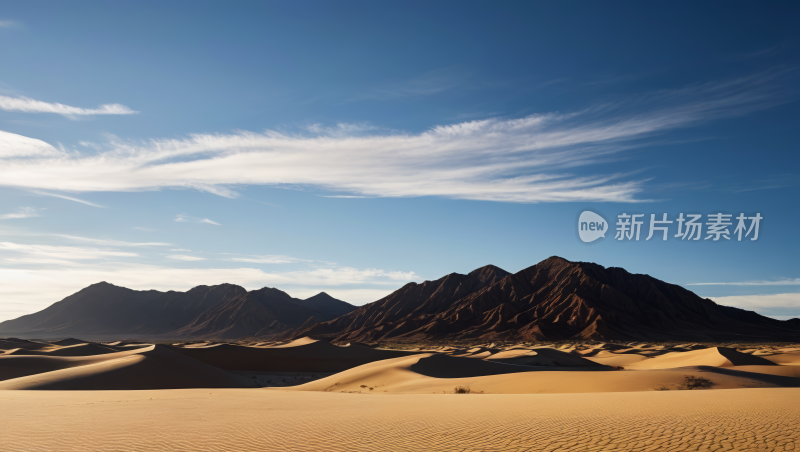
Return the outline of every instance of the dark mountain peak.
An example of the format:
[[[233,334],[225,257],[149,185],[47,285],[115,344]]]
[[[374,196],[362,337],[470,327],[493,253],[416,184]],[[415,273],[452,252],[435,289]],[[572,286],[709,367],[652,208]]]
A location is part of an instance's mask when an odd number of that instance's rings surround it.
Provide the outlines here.
[[[320,292],[320,293],[304,300],[296,300],[295,302],[300,305],[310,308],[326,315],[329,319],[339,317],[356,309],[356,307],[346,302],[337,299],[324,292]]]
[[[282,299],[290,301],[293,300],[289,294],[276,288],[264,287],[263,288],[249,292],[247,293],[250,295],[261,298],[262,297],[269,297]]]
[[[503,278],[511,274],[510,273],[496,266],[492,265],[488,265],[476,269],[469,273],[468,276],[475,278],[482,282],[494,282]]]

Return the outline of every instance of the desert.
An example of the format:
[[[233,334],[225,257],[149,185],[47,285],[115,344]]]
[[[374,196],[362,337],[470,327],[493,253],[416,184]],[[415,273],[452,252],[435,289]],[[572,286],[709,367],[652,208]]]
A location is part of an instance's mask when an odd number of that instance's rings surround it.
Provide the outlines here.
[[[389,452],[800,451],[800,208],[800,1],[450,0],[138,0],[5,0],[0,3],[0,452]]]
[[[796,427],[800,421],[800,344],[682,344],[567,342],[547,344],[503,343],[444,345],[409,344],[405,350],[365,344],[338,345],[308,338],[269,343],[221,343],[212,341],[166,344],[89,343],[73,339],[49,342],[9,338],[0,342],[0,398],[5,409],[2,451],[57,450],[331,450],[463,450],[792,450],[800,437]]]

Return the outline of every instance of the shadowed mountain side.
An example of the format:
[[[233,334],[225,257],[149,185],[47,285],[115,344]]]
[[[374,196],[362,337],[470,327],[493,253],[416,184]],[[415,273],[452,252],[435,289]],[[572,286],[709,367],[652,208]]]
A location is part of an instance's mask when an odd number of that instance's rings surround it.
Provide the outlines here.
[[[669,284],[646,275],[632,274],[620,268],[605,268],[596,264],[570,261],[557,257],[552,257],[512,275],[491,266],[481,268],[467,275],[451,274],[439,280],[407,285],[390,295],[334,320],[321,323],[297,333],[295,337],[304,335],[329,338],[340,342],[389,340],[474,339],[560,340],[567,339],[634,340],[680,340],[703,341],[728,340],[800,340],[800,331],[793,323],[775,320],[747,311],[718,305],[676,285]]]
[[[265,337],[304,325],[312,325],[332,317],[300,304],[303,300],[294,299],[284,292],[273,288],[263,288],[219,304],[201,314],[187,325],[171,333],[172,337],[196,337],[222,339],[233,339],[249,336]]]
[[[426,281],[420,284],[410,283],[386,297],[377,301],[358,308],[350,313],[331,321],[319,324],[307,330],[308,334],[336,337],[341,340],[348,338],[357,341],[368,342],[378,338],[399,337],[424,325],[428,319],[450,307],[454,301],[485,288],[509,275],[505,270],[490,265],[475,270],[467,275],[453,273],[434,281]],[[297,333],[296,338],[307,334]]]
[[[88,338],[110,338],[122,336],[135,337],[156,336],[180,328],[211,307],[246,293],[244,288],[230,284],[214,286],[198,286],[186,292],[137,291],[103,282],[90,286],[36,313],[0,323],[0,334],[46,338],[73,336]]]
[[[378,360],[410,355],[415,352],[376,349],[364,347],[341,347],[322,341],[300,340],[294,342],[300,344],[275,347],[250,347],[227,344],[222,344],[205,347],[170,347],[171,350],[207,364],[226,370],[296,372],[337,372]]]
[[[185,338],[219,338],[236,339],[247,336],[268,337],[291,329],[308,328],[319,322],[330,320],[353,310],[354,306],[323,293],[305,300],[296,299],[277,289],[267,288],[249,292],[239,286],[228,284],[213,286],[198,286],[186,292],[135,291],[103,282],[92,285],[39,312],[0,323],[0,334],[41,338],[62,338],[70,335],[96,340],[105,340],[123,337],[151,340]],[[57,345],[75,345],[75,339],[66,339],[53,343]]]
[[[16,378],[0,382],[0,390],[134,390],[157,389],[203,388],[243,388],[256,386],[250,380],[194,360],[160,346],[154,345],[123,357]]]
[[[357,308],[357,307],[341,300],[336,299],[324,292],[318,294],[304,300],[296,300],[295,302],[300,305],[317,311],[325,315],[329,320],[351,312]]]

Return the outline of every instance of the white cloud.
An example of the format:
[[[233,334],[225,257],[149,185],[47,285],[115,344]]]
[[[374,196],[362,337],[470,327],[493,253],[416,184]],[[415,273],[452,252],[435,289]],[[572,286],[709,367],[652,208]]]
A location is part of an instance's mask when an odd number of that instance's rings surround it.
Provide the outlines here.
[[[191,252],[191,250],[187,249],[170,249],[170,251],[177,252]]]
[[[68,235],[60,234],[50,234],[56,237],[64,238],[69,240],[87,243],[91,243],[102,246],[134,247],[153,246],[174,246],[174,244],[162,242],[132,242],[109,239],[99,239]]]
[[[207,218],[200,218],[194,217],[184,214],[177,214],[174,222],[192,222],[200,224],[202,223],[220,226],[221,224]]]
[[[157,230],[155,229],[149,228],[137,226],[133,226],[135,227],[131,227],[134,229],[147,232],[154,232]]]
[[[774,93],[764,80],[753,78],[657,93],[614,106],[603,106],[567,114],[556,113],[538,114],[516,119],[487,119],[435,127],[419,134],[403,133],[349,134],[346,127],[329,134],[323,127],[315,134],[292,134],[269,130],[262,133],[200,134],[181,139],[155,139],[145,144],[128,143],[113,139],[106,151],[85,155],[51,148],[24,159],[28,148],[9,151],[0,158],[0,185],[79,192],[149,190],[164,188],[192,188],[230,197],[237,196],[232,186],[254,184],[285,186],[309,185],[354,196],[394,197],[439,196],[452,198],[512,202],[608,201],[623,202],[635,201],[644,184],[627,174],[574,175],[575,168],[606,161],[634,145],[632,141],[677,128],[694,126],[712,119],[740,115],[788,101]],[[13,138],[22,143],[29,138]]]
[[[324,271],[315,270],[284,273],[272,273],[253,268],[200,268],[186,269],[161,266],[125,263],[110,265],[53,266],[49,268],[24,269],[17,267],[0,269],[0,321],[38,311],[91,284],[103,281],[137,290],[177,290],[184,291],[201,284],[210,285],[229,283],[240,285],[249,290],[257,289],[265,286],[276,287],[294,296],[311,295],[323,291],[349,302],[373,301],[395,290],[411,280],[420,280],[413,272],[396,272],[371,269],[361,270],[349,268],[332,269]],[[352,287],[351,284],[376,285],[381,287]],[[358,294],[362,297],[349,297],[348,294]],[[373,295],[380,295],[373,299]]]
[[[167,255],[166,257],[170,259],[182,261],[198,261],[205,260],[205,258],[193,256],[185,255]]]
[[[18,23],[13,21],[7,20],[0,20],[0,28],[10,28],[18,26]]]
[[[224,259],[228,261],[249,263],[268,264],[280,264],[304,262],[313,262],[308,260],[300,259],[282,255],[265,255],[263,256],[258,256],[236,257]]]
[[[74,197],[53,193],[35,190],[32,190],[32,193],[39,194],[39,195],[55,197],[76,202],[100,208],[106,208],[104,206]]]
[[[12,97],[0,95],[0,109],[7,111],[16,111],[28,113],[54,113],[66,116],[109,115],[126,115],[140,113],[120,104],[105,104],[93,109],[89,109],[70,106],[58,103],[49,103],[25,97]]]
[[[717,285],[738,286],[772,286],[795,285],[800,285],[800,278],[789,279],[788,277],[784,279],[755,281],[743,282],[720,282],[698,283],[685,284],[688,286]]]
[[[62,152],[45,142],[37,139],[26,137],[3,131],[0,131],[0,159],[9,158],[42,157],[58,157],[63,156]]]
[[[800,310],[800,293],[786,293],[782,294],[760,295],[746,295],[715,297],[709,297],[715,302],[722,305],[731,306],[751,310],[760,310],[774,308],[795,308]]]
[[[134,257],[139,255],[135,253],[91,248],[61,246],[53,245],[27,244],[22,244],[10,242],[0,242],[0,251],[13,252],[29,256],[67,260],[105,259],[112,257]]]
[[[34,217],[39,217],[38,209],[34,207],[19,207],[16,213],[0,214],[0,220],[7,219],[18,219]]]

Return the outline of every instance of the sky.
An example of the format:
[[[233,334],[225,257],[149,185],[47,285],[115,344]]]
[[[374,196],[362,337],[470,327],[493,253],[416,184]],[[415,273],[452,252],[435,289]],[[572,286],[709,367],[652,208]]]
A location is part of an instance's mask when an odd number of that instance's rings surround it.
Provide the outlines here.
[[[357,305],[374,301],[407,284],[470,271],[490,263],[515,273],[553,255],[650,275],[717,301],[781,319],[800,316],[800,267],[797,263],[800,183],[798,78],[800,49],[800,5],[795,2],[636,2],[302,1],[172,2],[6,1],[0,9],[0,321],[35,312],[100,280],[135,289],[180,290],[228,282],[250,289],[273,286],[301,299],[323,291]],[[606,221],[606,236],[586,244],[579,238],[578,216],[589,209]],[[678,236],[678,216],[701,215],[699,240]],[[616,234],[624,215],[641,215],[641,236]],[[726,215],[728,236],[709,234],[715,214]],[[667,214],[667,241],[658,228],[648,241],[652,214],[659,221]],[[747,230],[736,236],[739,215]]]

